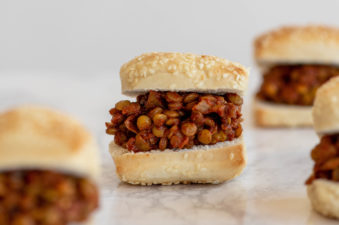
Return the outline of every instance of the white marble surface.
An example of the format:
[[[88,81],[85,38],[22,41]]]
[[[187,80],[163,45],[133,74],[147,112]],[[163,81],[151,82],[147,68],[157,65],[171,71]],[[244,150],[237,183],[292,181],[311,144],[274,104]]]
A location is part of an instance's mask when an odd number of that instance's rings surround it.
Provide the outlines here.
[[[247,96],[245,111],[245,138],[248,154],[248,165],[242,175],[231,181],[220,185],[183,185],[142,187],[129,185],[121,183],[115,175],[113,163],[107,151],[107,146],[112,137],[105,136],[104,127],[104,122],[109,120],[108,110],[117,100],[123,98],[120,94],[120,86],[117,74],[74,74],[42,72],[32,73],[0,72],[0,110],[24,103],[34,103],[48,105],[78,116],[97,138],[101,151],[103,172],[100,184],[102,200],[100,209],[94,219],[96,225],[133,224],[139,225],[160,224],[176,224],[180,225],[193,224],[250,224],[254,225],[271,224],[337,224],[337,221],[330,220],[317,215],[311,208],[307,197],[304,182],[311,172],[312,163],[309,157],[310,150],[317,141],[317,137],[311,129],[284,130],[274,129],[256,129],[251,125],[250,100]]]

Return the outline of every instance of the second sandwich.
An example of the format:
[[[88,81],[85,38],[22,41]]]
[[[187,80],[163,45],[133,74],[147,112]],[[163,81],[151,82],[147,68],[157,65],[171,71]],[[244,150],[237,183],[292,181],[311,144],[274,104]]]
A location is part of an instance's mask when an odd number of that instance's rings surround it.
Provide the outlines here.
[[[22,106],[0,113],[0,225],[52,225],[87,224],[91,219],[93,212],[99,207],[99,192],[97,183],[100,170],[99,165],[99,159],[97,146],[93,137],[77,120],[54,110],[38,106]]]
[[[318,212],[323,215],[334,218],[339,219],[339,76],[330,80],[319,89],[317,93],[313,109],[314,128],[320,137],[320,143],[312,150],[311,155],[312,158],[315,163],[312,174],[306,183],[308,186],[308,195],[311,201],[313,208]]]
[[[243,95],[247,85],[248,75],[247,70],[240,65],[217,57],[200,55],[176,53],[150,53],[139,56],[122,66],[120,73],[123,94],[137,97],[136,101],[121,100],[109,111],[112,116],[111,122],[106,123],[108,134],[114,135],[114,141],[110,145],[110,151],[116,165],[117,174],[122,181],[134,184],[148,185],[156,184],[197,183],[220,183],[239,175],[245,166],[246,162],[246,154],[242,139],[242,119],[241,109],[243,102]]]
[[[308,26],[296,26],[284,27],[267,33],[257,38],[255,42],[255,60],[262,70],[263,76],[263,82],[257,94],[255,109],[255,118],[258,125],[263,126],[293,127],[298,126],[312,126],[312,121],[311,110],[317,89],[332,77],[339,75],[339,29],[331,27],[310,25]]]

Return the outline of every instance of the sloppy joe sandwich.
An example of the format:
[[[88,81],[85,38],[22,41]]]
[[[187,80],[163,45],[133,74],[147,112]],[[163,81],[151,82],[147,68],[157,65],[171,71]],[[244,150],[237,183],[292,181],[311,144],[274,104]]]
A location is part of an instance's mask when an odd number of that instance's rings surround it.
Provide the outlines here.
[[[182,183],[220,183],[235,177],[241,173],[246,163],[246,153],[242,138],[242,116],[241,112],[244,92],[247,86],[248,74],[247,70],[239,64],[218,57],[201,55],[176,53],[148,53],[135,58],[122,66],[120,73],[123,94],[130,96],[136,96],[136,100],[132,101],[124,100],[117,103],[110,111],[112,118],[110,122],[106,123],[107,133],[114,136],[114,140],[110,145],[110,151],[116,166],[116,172],[120,179],[125,182],[142,185],[161,184],[166,185]]]
[[[259,90],[256,96],[255,106],[255,117],[257,125],[264,126],[296,127],[299,126],[311,126],[312,122],[311,109],[317,89],[324,83],[333,77],[339,75],[339,29],[331,27],[308,25],[310,26],[299,26],[283,27],[279,29],[271,31],[260,36],[255,41],[254,46],[255,52],[254,57],[263,74],[263,81]]]
[[[315,163],[312,176],[306,181],[308,188],[308,195],[315,210],[323,215],[339,219],[339,77],[337,77],[332,79],[321,87],[318,91],[315,99],[313,111],[314,127],[320,137],[320,143],[311,151],[311,156]]]
[[[22,106],[0,114],[0,224],[33,224],[46,225],[53,224],[66,225],[88,221],[92,213],[98,206],[99,196],[95,182],[99,171],[97,148],[92,136],[75,120],[65,115],[46,108],[33,106]]]

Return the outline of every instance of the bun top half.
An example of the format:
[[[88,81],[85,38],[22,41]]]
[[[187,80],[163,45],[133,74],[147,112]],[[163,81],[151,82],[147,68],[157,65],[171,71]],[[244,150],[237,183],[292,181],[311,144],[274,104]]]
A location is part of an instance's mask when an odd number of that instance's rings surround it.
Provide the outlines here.
[[[189,91],[200,92],[223,93],[236,93],[242,96],[247,87],[248,77],[248,71],[242,65],[220,58],[214,56],[198,55],[186,53],[167,53],[155,52],[141,55],[128,62],[121,67],[120,74],[123,94],[134,96],[151,90],[168,91]]]
[[[322,135],[323,134],[330,134],[339,133],[339,76],[333,78],[318,89],[315,100],[313,108],[313,113],[314,127],[317,133]]]
[[[286,26],[268,32],[255,39],[254,46],[254,55],[255,59],[259,65],[284,64],[308,64],[312,63],[319,64],[334,64],[339,65],[339,28],[316,25],[310,25],[306,26]]]
[[[47,108],[32,106],[22,106],[0,114],[0,170],[33,169],[54,170],[95,179],[99,173],[99,163],[98,150],[95,141],[88,131],[77,121],[70,117]]]

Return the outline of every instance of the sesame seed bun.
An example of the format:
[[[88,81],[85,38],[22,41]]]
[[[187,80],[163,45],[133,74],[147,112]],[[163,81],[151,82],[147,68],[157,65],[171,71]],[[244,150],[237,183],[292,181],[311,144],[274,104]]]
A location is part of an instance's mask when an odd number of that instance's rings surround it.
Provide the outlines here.
[[[99,164],[97,152],[98,150],[93,138],[87,130],[77,121],[70,117],[47,108],[32,106],[22,106],[0,114],[0,171],[11,170],[28,169],[57,170],[63,172],[95,179],[98,177],[99,169]]]
[[[339,186],[338,182],[328,181],[330,180],[319,179],[317,179],[313,181],[311,185],[308,185],[307,190],[311,203],[314,209],[315,210],[319,213],[327,217],[339,219]]]
[[[305,127],[312,126],[312,107],[304,106],[296,106],[270,103],[262,101],[258,99],[255,99],[254,104],[254,113],[255,121],[257,126],[268,127]]]
[[[131,184],[144,185],[160,184],[165,185],[177,184],[182,183],[186,184],[191,183],[210,183],[217,184],[231,179],[239,175],[243,170],[246,165],[246,151],[241,137],[233,141],[218,143],[214,145],[200,146],[196,146],[192,149],[174,150],[168,149],[163,151],[157,150],[146,152],[133,153],[113,143],[110,144],[110,152],[115,163],[118,177],[123,181]]]
[[[247,86],[248,76],[248,72],[242,65],[224,59],[213,56],[199,55],[184,53],[159,53],[155,52],[141,55],[128,62],[121,67],[120,74],[123,94],[133,96],[150,90],[173,91],[184,91],[207,92],[216,93],[223,92],[236,93],[242,96]]]
[[[317,133],[322,134],[330,134],[339,132],[339,77],[334,77],[319,88],[317,92],[315,100],[313,109],[313,113],[314,127]]]
[[[254,43],[254,56],[259,65],[274,64],[308,64],[312,63],[323,64],[339,64],[339,28],[324,26],[309,25],[307,26],[285,26],[268,32],[258,37]]]

